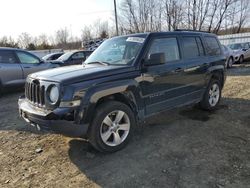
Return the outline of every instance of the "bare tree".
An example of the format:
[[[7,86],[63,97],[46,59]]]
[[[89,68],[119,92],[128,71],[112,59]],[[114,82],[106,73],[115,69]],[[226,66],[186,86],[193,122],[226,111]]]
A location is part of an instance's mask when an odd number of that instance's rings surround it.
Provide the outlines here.
[[[236,33],[239,33],[240,32],[242,27],[245,23],[246,22],[249,15],[249,1],[247,0],[240,0],[239,2],[240,6],[238,7],[240,7],[239,16],[237,29]]]
[[[56,42],[57,44],[61,44],[64,45],[68,43],[69,41],[70,36],[68,28],[64,27],[66,28],[58,29],[60,30],[56,31],[56,37],[55,35]]]
[[[17,42],[11,37],[3,36],[4,37],[0,38],[0,46],[2,47],[6,47],[19,48],[19,46]]]
[[[18,42],[20,46],[20,47],[25,48],[27,48],[31,42],[32,43],[33,43],[33,39],[31,35],[29,33],[23,32],[25,33],[21,33],[18,38]]]
[[[81,33],[82,31],[81,38],[84,42],[85,41],[91,40],[93,37],[92,32],[91,34],[91,30],[92,30],[90,26],[86,26],[82,29]]]
[[[166,14],[165,14],[167,22],[167,26],[169,31],[173,30],[178,29],[183,19],[183,8],[182,4],[178,3],[178,1],[176,0],[166,0],[165,3],[165,10]]]

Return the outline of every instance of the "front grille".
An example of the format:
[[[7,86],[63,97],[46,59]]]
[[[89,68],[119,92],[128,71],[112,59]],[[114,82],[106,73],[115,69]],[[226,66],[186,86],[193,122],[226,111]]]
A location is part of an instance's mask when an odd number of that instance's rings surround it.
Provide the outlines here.
[[[35,80],[34,80],[30,82],[26,82],[25,87],[25,95],[27,99],[36,105],[40,106],[44,106],[45,104],[45,86],[40,86],[40,85],[39,81]]]

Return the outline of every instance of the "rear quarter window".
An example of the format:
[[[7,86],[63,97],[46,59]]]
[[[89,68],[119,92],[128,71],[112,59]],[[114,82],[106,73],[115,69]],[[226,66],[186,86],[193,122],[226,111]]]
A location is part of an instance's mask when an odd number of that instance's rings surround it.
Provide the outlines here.
[[[221,55],[219,54],[221,54],[221,50],[220,45],[218,41],[215,37],[205,37],[205,39],[207,46],[207,54],[211,56]]]

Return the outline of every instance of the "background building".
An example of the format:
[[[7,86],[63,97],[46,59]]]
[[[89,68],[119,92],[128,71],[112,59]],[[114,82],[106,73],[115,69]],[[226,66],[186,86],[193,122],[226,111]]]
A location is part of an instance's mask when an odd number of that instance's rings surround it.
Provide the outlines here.
[[[236,43],[250,42],[250,32],[246,33],[242,33],[236,34],[225,35],[219,36],[220,42],[225,45]]]

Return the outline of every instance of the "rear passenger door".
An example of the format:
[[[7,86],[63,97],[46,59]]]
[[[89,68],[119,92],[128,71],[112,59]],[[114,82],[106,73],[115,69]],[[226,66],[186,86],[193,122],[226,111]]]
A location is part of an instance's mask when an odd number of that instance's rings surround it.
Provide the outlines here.
[[[182,57],[185,62],[185,81],[186,85],[189,85],[188,90],[191,94],[191,101],[203,96],[202,95],[206,85],[205,81],[206,71],[208,67],[209,59],[205,57],[204,45],[203,47],[202,39],[198,36],[182,36],[181,39],[182,53]]]
[[[18,60],[15,55],[15,53],[11,50],[0,50],[0,81],[3,86],[7,86],[24,84],[25,81],[23,75],[22,69]]]

